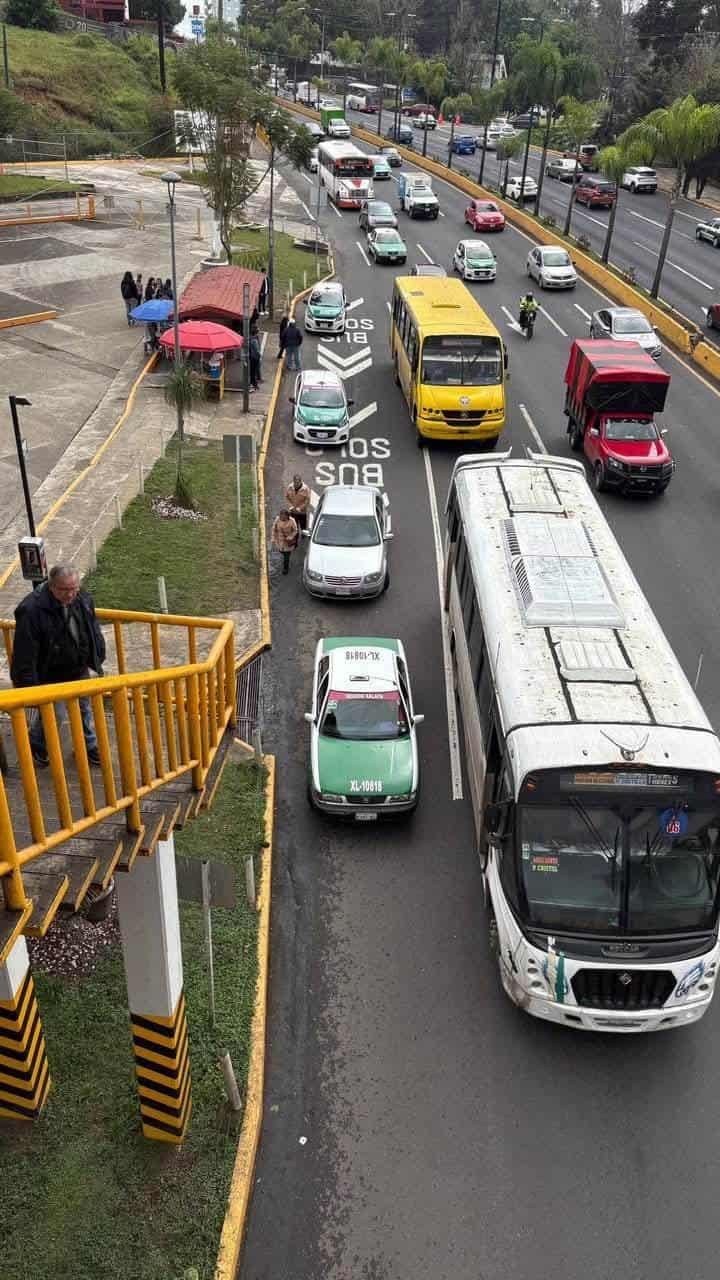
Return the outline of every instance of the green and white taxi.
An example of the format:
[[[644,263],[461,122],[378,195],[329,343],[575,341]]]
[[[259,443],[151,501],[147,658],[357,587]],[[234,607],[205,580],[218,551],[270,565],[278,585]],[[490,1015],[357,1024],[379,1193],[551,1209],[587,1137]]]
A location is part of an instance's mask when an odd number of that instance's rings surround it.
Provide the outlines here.
[[[310,369],[297,375],[293,396],[288,399],[293,406],[293,437],[296,442],[310,444],[321,442],[340,445],[348,441],[350,430],[349,408],[355,401],[347,398],[342,379],[334,371]]]
[[[312,291],[307,301],[305,313],[305,328],[307,332],[318,333],[344,333],[346,324],[346,298],[343,285],[338,281],[329,281],[318,284]]]
[[[326,813],[365,822],[407,813],[416,807],[419,790],[419,766],[415,728],[425,717],[414,712],[404,647],[398,638],[332,637],[319,640],[315,656],[312,710],[304,715],[310,726],[309,799],[314,806]]]

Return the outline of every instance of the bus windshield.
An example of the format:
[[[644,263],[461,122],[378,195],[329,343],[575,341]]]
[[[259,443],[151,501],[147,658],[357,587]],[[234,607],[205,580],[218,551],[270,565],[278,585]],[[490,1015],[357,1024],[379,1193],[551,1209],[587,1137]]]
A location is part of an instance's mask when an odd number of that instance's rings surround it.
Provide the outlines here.
[[[350,177],[371,177],[373,174],[373,167],[369,156],[360,155],[356,157],[339,158],[334,161],[333,168],[336,175]]]
[[[426,338],[423,345],[422,368],[422,382],[427,385],[450,386],[482,386],[499,384],[502,380],[502,357],[500,339],[494,336],[431,336]]]
[[[531,923],[548,930],[609,933],[680,933],[713,928],[720,873],[720,812],[696,806],[690,798],[674,805],[660,796],[656,803],[641,802],[640,797],[616,794],[604,804],[588,804],[585,796],[570,795],[562,805],[524,805],[520,812],[520,877]]]

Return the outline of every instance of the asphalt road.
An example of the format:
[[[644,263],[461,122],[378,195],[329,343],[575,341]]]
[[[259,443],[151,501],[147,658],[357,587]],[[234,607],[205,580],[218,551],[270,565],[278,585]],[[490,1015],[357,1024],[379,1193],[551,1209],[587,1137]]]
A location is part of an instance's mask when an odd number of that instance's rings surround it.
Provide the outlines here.
[[[387,310],[395,271],[365,264],[356,214],[329,212],[338,272],[353,303],[354,329],[338,343],[304,340],[304,367],[315,365],[319,344],[347,360],[361,349],[373,363],[346,381],[357,412],[377,406],[355,429],[349,450],[313,453],[293,444],[290,433],[291,375],[286,375],[268,463],[267,501],[277,509],[289,476],[299,469],[316,491],[333,479],[379,482],[389,496],[393,517],[390,590],[377,603],[337,606],[314,602],[302,591],[297,561],[286,579],[272,571],[273,648],[265,692],[266,744],[279,758],[267,1086],[263,1135],[241,1280],[525,1280],[538,1272],[555,1280],[677,1280],[678,1276],[709,1277],[717,1268],[715,1174],[719,1172],[714,1069],[719,1037],[716,1010],[695,1028],[654,1038],[572,1034],[530,1019],[504,998],[488,945],[467,800],[452,800],[430,491],[441,512],[456,448],[417,449],[403,398],[391,379]],[[420,726],[423,796],[412,824],[360,830],[321,821],[306,802],[306,725],[314,644],[321,634],[400,635],[406,645]],[[637,501],[602,495],[603,507],[687,672],[694,678],[700,652],[705,656],[699,693],[716,724],[720,714],[718,603],[720,576],[714,554],[720,491],[716,460],[719,393],[674,355],[664,354],[673,379],[664,420],[679,468],[664,499]],[[567,457],[561,386],[570,338],[587,334],[585,315],[599,305],[599,293],[583,283],[573,292],[545,296],[532,345],[510,324],[525,284],[526,237],[509,227],[493,241],[500,264],[496,283],[470,286],[507,338],[510,356],[508,443],[518,452],[538,444]],[[409,265],[432,258],[447,265],[463,227],[464,197],[436,183],[444,216],[434,223],[400,221],[409,244]]]
[[[696,223],[716,217],[715,211],[694,201],[684,199],[679,201],[660,291],[661,298],[697,324],[704,325],[704,308],[720,299],[720,252],[707,242],[695,240]],[[634,269],[638,283],[649,290],[652,284],[668,206],[668,197],[662,190],[654,194],[635,194],[621,189],[610,258],[622,270]],[[577,205],[573,211],[572,234],[586,234],[595,252],[601,252],[604,245],[609,215],[607,210]],[[563,228],[572,185],[545,177],[542,183],[541,214],[554,216],[559,230]],[[429,132],[427,154],[447,164],[450,126],[442,125]],[[477,180],[481,156],[479,149],[474,156],[452,156],[452,166]],[[484,182],[497,185],[498,167],[495,152],[488,152],[484,170]],[[377,117],[353,111],[348,113],[349,122],[370,129],[377,127]],[[527,173],[538,181],[541,152],[531,147]],[[510,174],[522,174],[523,152],[510,165]],[[414,149],[422,153],[423,131],[414,127]],[[482,128],[462,125],[456,132],[482,136]],[[383,112],[383,135],[393,123],[392,112]],[[720,346],[720,335],[717,330],[707,330],[708,340]],[[528,210],[535,208],[533,202],[527,202]]]

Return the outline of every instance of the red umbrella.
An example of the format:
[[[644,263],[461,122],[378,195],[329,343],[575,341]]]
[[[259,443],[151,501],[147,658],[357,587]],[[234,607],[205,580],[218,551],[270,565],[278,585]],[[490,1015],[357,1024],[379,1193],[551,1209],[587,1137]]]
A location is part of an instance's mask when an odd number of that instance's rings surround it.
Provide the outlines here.
[[[208,353],[232,350],[243,346],[243,337],[225,326],[217,323],[201,320],[190,320],[179,323],[178,330],[181,350]],[[159,338],[160,343],[169,348],[174,349],[175,341],[172,325]]]

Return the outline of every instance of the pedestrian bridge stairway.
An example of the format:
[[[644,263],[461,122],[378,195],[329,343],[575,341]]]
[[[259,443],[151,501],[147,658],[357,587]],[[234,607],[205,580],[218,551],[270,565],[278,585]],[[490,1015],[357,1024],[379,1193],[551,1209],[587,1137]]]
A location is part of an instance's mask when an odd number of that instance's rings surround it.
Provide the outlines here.
[[[106,887],[117,873],[132,873],[136,859],[152,857],[159,841],[211,803],[222,771],[235,720],[234,624],[227,620],[98,609],[97,615],[108,640],[107,674],[85,682],[0,691],[0,734],[3,770],[0,779],[0,965],[5,963],[20,935],[43,937],[59,911],[78,911],[88,895]],[[101,764],[91,767],[86,752],[78,697],[90,697]],[[47,768],[37,766],[30,751],[28,719],[41,715],[50,759]],[[0,620],[8,665],[12,652],[14,623]]]

